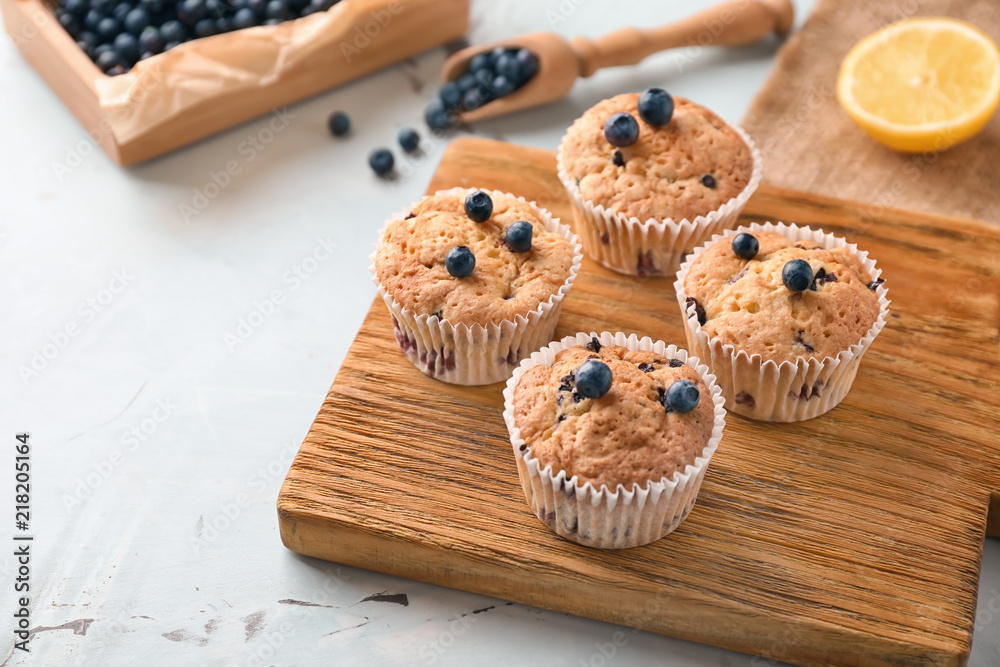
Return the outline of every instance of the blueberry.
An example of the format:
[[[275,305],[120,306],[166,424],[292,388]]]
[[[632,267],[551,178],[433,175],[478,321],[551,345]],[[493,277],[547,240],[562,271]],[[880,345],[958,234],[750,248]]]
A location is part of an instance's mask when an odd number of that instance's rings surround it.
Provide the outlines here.
[[[86,49],[93,51],[100,42],[99,38],[96,33],[86,30],[82,30],[78,38],[78,43],[82,43],[86,45]]]
[[[458,79],[457,84],[461,94],[464,95],[469,90],[473,89],[479,85],[478,81],[474,75],[469,73],[463,75]]]
[[[373,151],[369,156],[368,162],[373,171],[380,176],[384,176],[390,173],[394,167],[394,158],[392,154],[388,149],[381,148]]]
[[[610,367],[601,361],[591,360],[583,363],[575,372],[577,392],[587,398],[596,399],[602,397],[610,390],[612,382],[612,373]]]
[[[163,0],[140,0],[140,5],[152,14],[156,14],[162,12],[164,7]]]
[[[182,0],[177,6],[177,15],[179,20],[188,25],[193,26],[200,20],[207,16],[208,11],[204,0]]]
[[[136,36],[139,36],[147,26],[151,25],[151,20],[148,11],[140,6],[131,10],[126,16],[124,20],[124,26],[127,31]]]
[[[454,82],[450,82],[443,85],[439,92],[439,97],[444,107],[449,110],[454,109],[461,104],[463,93],[458,83]]]
[[[532,78],[539,69],[539,60],[536,54],[529,50],[523,48],[517,51],[516,58],[520,68],[521,78],[521,82],[525,82]]]
[[[813,280],[813,272],[809,263],[802,259],[793,259],[785,264],[782,271],[782,280],[785,286],[790,290],[796,292],[802,292],[808,289]]]
[[[467,277],[473,272],[476,262],[475,254],[466,246],[458,246],[448,251],[446,258],[446,267],[449,273],[453,276],[459,278]]]
[[[164,48],[164,52],[167,52],[178,46],[183,42],[179,41],[170,41],[165,44]]]
[[[748,233],[740,233],[734,237],[731,244],[733,251],[737,257],[746,260],[751,260],[759,253],[759,242],[756,237]]]
[[[468,91],[463,98],[462,106],[465,111],[472,111],[479,108],[491,100],[490,93],[482,88],[478,87]]]
[[[507,229],[505,241],[509,249],[513,252],[521,253],[530,251],[532,245],[533,227],[529,222],[523,221],[517,221]]]
[[[119,0],[91,0],[90,6],[103,15],[110,15],[113,11],[114,7],[118,4]]]
[[[106,72],[107,75],[112,77],[117,76],[126,72],[127,71],[121,64],[117,64]]]
[[[119,59],[118,55],[113,48],[109,48],[98,55],[96,62],[97,65],[103,72],[107,72],[115,66],[119,64]]]
[[[706,174],[701,177],[700,181],[705,188],[713,189],[717,186],[717,182],[714,176],[710,174]]]
[[[111,17],[104,17],[99,23],[96,31],[98,35],[103,41],[108,43],[112,42],[117,35],[121,32],[121,25],[119,21]]]
[[[510,82],[516,82],[520,80],[521,76],[521,68],[518,62],[515,54],[508,52],[504,52],[497,60],[495,70],[497,75],[506,77]]]
[[[489,54],[487,53],[480,53],[472,57],[469,62],[468,73],[473,74],[482,70],[486,70],[490,69]]]
[[[200,20],[195,24],[194,31],[195,36],[199,38],[211,36],[217,34],[218,32],[215,19],[210,18],[205,18]]]
[[[249,0],[249,8],[253,10],[258,18],[262,20],[266,13],[267,0]]]
[[[490,70],[484,69],[476,72],[474,76],[477,81],[479,86],[480,86],[491,90],[495,74]]]
[[[674,101],[671,95],[662,89],[653,87],[648,89],[641,94],[638,104],[638,110],[641,117],[646,123],[652,126],[663,126],[670,122],[674,111]]]
[[[164,22],[160,28],[160,33],[164,41],[168,43],[185,41],[186,37],[186,30],[180,21],[174,20]],[[164,50],[169,50],[165,45]]]
[[[104,16],[104,15],[95,9],[91,9],[86,14],[84,18],[84,27],[88,30],[92,31],[96,33],[99,25]]]
[[[401,129],[398,134],[397,137],[398,142],[405,152],[412,153],[418,149],[420,141],[420,136],[414,129],[407,127]]]
[[[231,17],[221,17],[214,20],[217,33],[221,34],[229,32],[233,30],[234,28]]]
[[[86,41],[82,40],[78,40],[77,43],[78,46],[89,58],[94,59],[94,55],[93,46]]]
[[[286,20],[292,17],[285,0],[269,0],[266,6],[266,15],[269,19]]]
[[[336,111],[331,114],[328,119],[328,126],[329,130],[333,136],[341,137],[345,135],[349,132],[351,123],[349,117],[343,111]]]
[[[64,11],[75,16],[80,19],[84,18],[90,9],[90,3],[86,0],[65,0],[62,6]]]
[[[500,58],[507,54],[507,49],[503,46],[496,46],[489,54],[489,67],[494,70],[495,74],[497,71],[497,65]]]
[[[475,222],[480,223],[484,222],[489,219],[493,211],[493,203],[491,197],[486,192],[479,190],[468,195],[465,200],[464,205],[465,211],[468,217]]]
[[[83,29],[80,23],[74,15],[66,12],[60,12],[58,15],[58,20],[60,24],[67,33],[75,39],[78,38]]]
[[[105,43],[101,44],[94,48],[94,58],[96,63],[96,59],[100,57],[102,53],[109,51],[113,51],[113,45]]]
[[[123,2],[115,6],[111,15],[120,22],[124,24],[125,19],[129,12],[133,9],[132,5]]]
[[[630,114],[618,112],[608,118],[604,125],[604,135],[607,141],[613,145],[619,147],[624,147],[632,145],[637,141],[639,133],[639,129],[637,121]]]
[[[230,9],[228,2],[223,2],[223,0],[205,0],[205,4],[207,15],[213,18],[217,18],[227,13]]]
[[[127,32],[121,33],[114,39],[114,46],[120,58],[121,64],[130,66],[139,60],[140,53],[140,48],[138,42],[134,36]]]
[[[514,81],[503,75],[500,75],[493,81],[492,86],[494,94],[497,98],[503,98],[515,91],[515,86]]]
[[[425,111],[424,117],[426,123],[431,130],[437,132],[443,132],[447,130],[452,126],[453,118],[450,112],[446,110],[440,100],[434,100],[428,106]]]
[[[235,14],[233,18],[233,27],[236,29],[243,29],[255,26],[259,23],[256,15],[253,10],[248,7],[241,7]]]
[[[163,51],[165,41],[156,27],[150,26],[145,29],[139,36],[139,46],[141,51],[153,54],[157,54]]]
[[[678,380],[671,385],[664,394],[663,403],[664,407],[669,411],[673,411],[679,413],[686,413],[691,411],[698,405],[700,398],[700,392],[697,386],[688,380]]]

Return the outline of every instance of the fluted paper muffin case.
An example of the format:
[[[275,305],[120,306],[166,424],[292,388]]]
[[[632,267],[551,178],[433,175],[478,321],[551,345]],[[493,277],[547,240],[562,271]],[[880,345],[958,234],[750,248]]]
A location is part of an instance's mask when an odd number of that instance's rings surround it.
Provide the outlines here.
[[[558,234],[574,245],[574,257],[569,275],[561,287],[547,300],[525,315],[486,325],[455,322],[432,315],[419,314],[396,301],[379,279],[375,264],[375,255],[388,225],[395,220],[402,219],[420,203],[416,202],[388,220],[379,232],[379,239],[372,254],[369,268],[373,280],[391,315],[396,341],[407,358],[416,368],[436,379],[459,385],[482,385],[505,381],[523,358],[552,339],[564,299],[576,278],[582,261],[581,247],[577,236],[550,213],[533,202],[527,202],[534,210],[547,231]],[[454,188],[435,192],[434,196],[455,194],[463,196],[478,189],[474,188]],[[493,197],[512,197],[524,202],[523,198],[496,191],[484,190]]]
[[[722,438],[726,413],[721,391],[708,367],[682,349],[645,337],[640,339],[633,335],[604,332],[599,335],[595,333],[580,333],[549,344],[523,361],[508,380],[504,393],[505,405],[504,415],[525,498],[534,514],[548,527],[562,537],[585,546],[608,549],[623,549],[648,544],[672,532],[685,520],[694,505],[710,462]],[[651,351],[669,358],[679,359],[696,370],[708,388],[714,407],[714,423],[711,436],[695,459],[669,478],[648,481],[645,486],[633,485],[627,490],[621,483],[613,490],[602,484],[598,489],[590,482],[579,485],[576,477],[567,478],[565,470],[553,470],[551,465],[542,467],[522,438],[514,416],[514,390],[524,373],[538,365],[551,365],[559,351],[573,346],[588,344],[595,335],[603,345],[619,345],[631,350]]]
[[[558,154],[558,175],[570,197],[574,212],[575,230],[581,237],[586,255],[608,268],[623,274],[644,276],[673,275],[686,254],[715,234],[735,225],[740,214],[762,178],[763,158],[749,136],[739,127],[731,125],[750,149],[754,161],[750,180],[741,192],[717,209],[693,219],[651,218],[645,221],[615,212],[584,198],[574,178],[570,176],[564,163],[562,148]]]
[[[742,232],[776,232],[793,241],[813,241],[827,249],[845,247],[858,256],[874,281],[882,274],[868,254],[842,238],[817,230],[792,224],[756,223],[717,235],[709,242],[695,250],[678,271],[675,286],[678,303],[686,320],[685,330],[690,350],[709,365],[722,389],[727,409],[757,420],[773,422],[793,422],[807,420],[823,414],[837,406],[849,392],[864,354],[885,325],[889,310],[886,287],[880,283],[876,289],[880,309],[878,317],[862,339],[833,357],[804,357],[776,362],[756,354],[750,355],[708,334],[698,322],[694,305],[688,306],[684,282],[692,263],[716,242],[723,242]]]

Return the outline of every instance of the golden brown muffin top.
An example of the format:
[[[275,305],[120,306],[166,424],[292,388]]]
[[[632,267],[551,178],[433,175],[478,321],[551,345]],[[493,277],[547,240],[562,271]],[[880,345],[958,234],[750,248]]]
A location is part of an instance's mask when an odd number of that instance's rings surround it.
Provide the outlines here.
[[[659,481],[692,464],[709,442],[714,426],[714,404],[710,391],[694,368],[651,351],[631,351],[621,346],[591,345],[575,346],[559,352],[551,366],[541,365],[528,369],[515,387],[513,402],[514,419],[521,436],[543,469],[551,464],[553,476],[563,469],[568,479],[575,475],[579,486],[589,482],[599,489],[603,484],[613,491],[620,483],[627,489],[634,484],[644,487],[648,481]],[[611,368],[612,385],[608,393],[596,399],[585,398],[575,391],[574,371],[588,359],[598,359]],[[689,412],[682,414],[665,409],[660,394],[681,378],[697,385],[701,395],[697,406]]]
[[[750,149],[736,131],[710,110],[683,98],[674,97],[675,107],[672,119],[665,126],[655,127],[643,121],[638,111],[639,93],[629,93],[604,100],[587,111],[571,126],[560,148],[562,163],[570,177],[576,180],[582,196],[593,204],[644,222],[650,219],[692,220],[719,208],[741,193],[750,182],[753,171],[753,157]],[[603,130],[605,121],[616,112],[630,113],[639,124],[639,139],[629,147],[617,148],[606,140]],[[703,181],[704,176],[711,176],[715,187],[708,187]],[[616,163],[615,151],[620,151],[622,166]]]
[[[880,307],[875,284],[858,255],[849,248],[826,249],[812,241],[798,242],[790,240],[776,232],[754,231],[760,247],[755,258],[749,261],[738,258],[732,248],[732,236],[719,240],[692,262],[684,282],[684,289],[689,299],[693,297],[704,311],[703,330],[740,350],[777,362],[812,357],[834,357],[862,339],[879,317]],[[790,291],[782,282],[782,269],[792,259],[805,259],[815,273],[823,276],[813,281],[815,288],[800,292]]]
[[[526,315],[559,291],[570,275],[576,249],[573,243],[557,233],[547,231],[542,218],[532,206],[520,199],[492,192],[493,212],[488,221],[477,223],[467,217],[464,207],[465,196],[476,189],[425,197],[406,218],[392,221],[387,225],[375,254],[376,276],[391,296],[404,307],[419,314],[434,315],[455,323],[486,325]],[[476,265],[472,274],[462,278],[453,277],[446,268],[445,257],[455,246],[468,246],[476,256]],[[512,252],[504,242],[507,227],[518,221],[527,221],[533,225],[532,249],[523,253]]]

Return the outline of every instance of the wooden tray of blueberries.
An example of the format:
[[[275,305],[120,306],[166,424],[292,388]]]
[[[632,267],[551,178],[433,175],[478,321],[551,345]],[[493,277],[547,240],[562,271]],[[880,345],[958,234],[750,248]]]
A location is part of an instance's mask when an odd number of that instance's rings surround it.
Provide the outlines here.
[[[277,507],[283,544],[301,554],[742,651],[800,665],[964,665],[970,653],[984,535],[1000,535],[1000,437],[995,426],[1000,403],[1000,232],[977,222],[893,211],[762,186],[749,201],[740,222],[778,220],[817,227],[853,242],[876,258],[893,299],[888,324],[867,352],[852,390],[838,407],[815,419],[789,424],[755,422],[731,412],[692,513],[671,535],[645,546],[617,551],[586,548],[560,538],[535,518],[524,499],[503,417],[502,384],[469,388],[437,382],[414,368],[399,351],[385,304],[377,297],[281,489]],[[585,258],[579,277],[564,302],[556,338],[582,331],[622,331],[687,346],[671,277],[635,278],[618,275]],[[459,186],[496,189],[534,200],[570,225],[573,217],[551,152],[466,137],[452,143],[427,191]]]

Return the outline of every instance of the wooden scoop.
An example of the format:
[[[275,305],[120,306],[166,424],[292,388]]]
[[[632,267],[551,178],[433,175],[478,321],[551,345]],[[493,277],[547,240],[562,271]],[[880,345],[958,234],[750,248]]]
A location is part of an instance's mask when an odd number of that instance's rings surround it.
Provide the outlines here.
[[[442,72],[442,83],[456,80],[467,71],[469,62],[474,55],[490,51],[496,47],[525,48],[535,53],[540,61],[539,69],[531,80],[508,96],[489,102],[478,109],[460,114],[463,121],[472,122],[548,103],[565,97],[578,77],[589,77],[600,68],[636,64],[651,54],[667,49],[688,46],[737,46],[750,44],[765,38],[772,32],[783,35],[791,29],[794,21],[794,10],[791,0],[730,0],[674,23],[644,30],[628,27],[593,40],[581,36],[570,42],[558,34],[541,32],[467,48],[455,53],[445,62]]]

